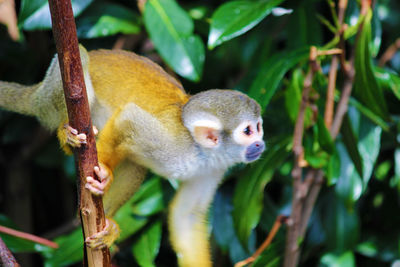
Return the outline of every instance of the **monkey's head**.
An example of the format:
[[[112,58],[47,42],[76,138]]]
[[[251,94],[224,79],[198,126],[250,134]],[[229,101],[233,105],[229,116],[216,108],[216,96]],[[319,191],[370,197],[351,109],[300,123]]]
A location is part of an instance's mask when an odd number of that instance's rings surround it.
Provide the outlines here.
[[[231,90],[220,90],[216,89],[199,93],[191,97],[183,108],[182,117],[185,126],[191,134],[194,140],[202,150],[203,153],[213,156],[217,161],[221,161],[230,166],[231,165],[242,162],[247,163],[258,159],[264,150],[265,146],[263,139],[263,134],[262,121],[260,111],[260,107],[257,102],[240,92]]]

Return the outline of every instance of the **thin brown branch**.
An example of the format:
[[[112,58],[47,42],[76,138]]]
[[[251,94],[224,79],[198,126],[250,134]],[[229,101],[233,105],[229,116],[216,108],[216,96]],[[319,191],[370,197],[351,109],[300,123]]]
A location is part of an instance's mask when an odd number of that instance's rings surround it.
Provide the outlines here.
[[[400,38],[397,38],[395,42],[388,47],[379,60],[378,66],[382,67],[390,60],[391,60],[396,53],[400,48]]]
[[[332,58],[332,60],[331,65],[329,73],[328,84],[326,100],[325,108],[324,119],[326,126],[328,129],[331,127],[333,118],[334,106],[334,94],[336,85],[337,69],[339,64],[339,60],[337,56],[335,54]]]
[[[0,236],[0,266],[9,267],[18,267],[20,266],[14,257],[5,244],[1,238]]]
[[[54,242],[44,238],[40,237],[27,233],[15,230],[4,226],[0,226],[0,232],[27,240],[37,243],[53,248],[57,249],[59,247],[58,244]]]
[[[322,170],[317,170],[313,169],[309,171],[310,179],[310,185],[308,188],[308,193],[306,198],[305,199],[302,212],[302,217],[300,225],[299,236],[302,237],[304,236],[306,231],[309,219],[310,218],[316,201],[320,190],[322,186],[324,181],[323,176],[324,174]]]
[[[256,251],[253,255],[246,259],[235,264],[234,267],[241,267],[251,263],[255,261],[259,256],[271,243],[273,239],[276,235],[282,224],[287,220],[287,216],[279,215],[276,219],[272,228],[267,237],[262,244]]]
[[[76,28],[70,0],[49,0],[52,22],[53,32],[57,50],[68,113],[69,124],[79,132],[87,135],[87,144],[74,150],[78,172],[79,196],[79,207],[82,223],[84,240],[88,237],[103,230],[105,226],[105,219],[103,207],[102,198],[91,194],[89,190],[85,189],[86,177],[90,176],[95,177],[94,170],[94,166],[98,165],[96,147],[84,80],[76,32]],[[90,266],[110,266],[110,254],[108,248],[98,249],[91,249],[86,246],[84,264]]]
[[[304,187],[302,180],[302,173],[303,167],[302,163],[303,159],[303,149],[302,142],[304,131],[304,117],[306,108],[309,104],[309,96],[311,91],[314,74],[320,69],[318,62],[316,61],[317,57],[317,49],[311,46],[309,59],[310,63],[310,68],[304,80],[302,96],[294,131],[293,140],[294,166],[292,171],[293,183],[292,211],[287,223],[288,227],[285,251],[284,266],[287,267],[292,267],[296,265],[299,257],[300,249],[298,239],[300,228],[301,215],[304,197],[307,190]]]

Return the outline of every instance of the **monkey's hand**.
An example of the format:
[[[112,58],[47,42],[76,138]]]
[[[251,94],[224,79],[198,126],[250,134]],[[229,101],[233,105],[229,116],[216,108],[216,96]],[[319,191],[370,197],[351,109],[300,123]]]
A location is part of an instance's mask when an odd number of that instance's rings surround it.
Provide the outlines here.
[[[68,123],[62,123],[58,129],[57,134],[61,146],[67,155],[68,154],[72,154],[72,152],[71,148],[80,147],[86,144],[87,142],[87,138],[86,134],[82,133],[78,133],[78,131],[70,126]],[[96,127],[94,125],[93,127],[93,131],[96,136],[98,132],[98,131]]]
[[[110,218],[106,218],[106,224],[103,230],[91,236],[86,238],[85,242],[87,246],[93,249],[101,249],[106,247],[110,247],[119,236],[120,232],[119,226],[118,225],[114,220]]]
[[[85,187],[90,190],[92,194],[99,196],[104,194],[111,184],[113,177],[112,173],[107,166],[103,165],[104,164],[99,163],[99,166],[95,166],[94,169],[95,174],[97,175],[100,181],[97,180],[90,176],[86,177],[86,183]]]

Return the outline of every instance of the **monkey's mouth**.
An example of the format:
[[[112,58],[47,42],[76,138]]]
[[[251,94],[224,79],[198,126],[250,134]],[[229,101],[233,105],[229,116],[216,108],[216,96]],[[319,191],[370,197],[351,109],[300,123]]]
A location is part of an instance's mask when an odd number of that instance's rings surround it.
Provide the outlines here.
[[[256,160],[260,157],[264,150],[265,146],[264,142],[258,141],[252,144],[247,148],[245,156],[246,157],[246,161],[250,162]]]
[[[251,162],[256,160],[260,157],[263,152],[264,151],[260,151],[258,152],[250,153],[246,153],[246,160],[247,162]]]

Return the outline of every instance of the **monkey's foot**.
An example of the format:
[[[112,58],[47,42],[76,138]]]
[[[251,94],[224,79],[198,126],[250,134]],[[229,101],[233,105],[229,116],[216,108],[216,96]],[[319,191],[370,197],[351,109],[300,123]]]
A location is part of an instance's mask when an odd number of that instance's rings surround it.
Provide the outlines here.
[[[109,218],[106,218],[106,224],[103,230],[91,236],[86,238],[85,242],[87,246],[93,249],[101,249],[106,247],[110,247],[119,236],[120,232],[120,230],[118,224],[113,220]]]
[[[111,184],[112,180],[112,175],[108,168],[102,164],[100,163],[99,162],[99,166],[95,166],[94,169],[95,174],[97,175],[100,180],[100,181],[97,180],[90,176],[86,177],[86,182],[85,188],[89,189],[93,195],[103,195],[108,188]]]
[[[86,144],[87,144],[87,138],[86,134],[82,133],[78,133],[77,129],[73,128],[68,124],[64,124],[64,129],[66,137],[66,143],[71,146],[74,147],[81,147],[81,145]],[[93,125],[93,132],[95,136],[98,134],[98,130],[95,125],[94,127]]]
[[[82,147],[80,146],[87,143],[87,138],[86,134],[82,133],[79,134],[77,130],[69,125],[67,124],[64,125],[64,129],[66,136],[66,143],[72,147]]]

